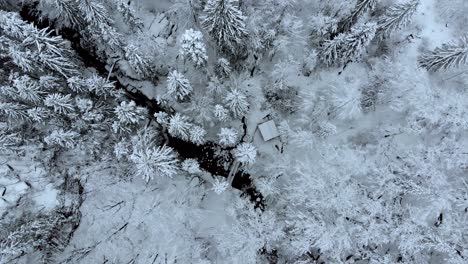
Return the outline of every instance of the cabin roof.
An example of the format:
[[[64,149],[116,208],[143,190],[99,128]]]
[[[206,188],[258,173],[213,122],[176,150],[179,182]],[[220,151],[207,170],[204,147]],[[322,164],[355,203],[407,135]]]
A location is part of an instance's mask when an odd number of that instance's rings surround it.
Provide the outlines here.
[[[264,141],[268,141],[275,138],[279,136],[279,133],[275,123],[273,120],[269,120],[269,121],[263,123],[259,125],[257,125],[264,140]]]

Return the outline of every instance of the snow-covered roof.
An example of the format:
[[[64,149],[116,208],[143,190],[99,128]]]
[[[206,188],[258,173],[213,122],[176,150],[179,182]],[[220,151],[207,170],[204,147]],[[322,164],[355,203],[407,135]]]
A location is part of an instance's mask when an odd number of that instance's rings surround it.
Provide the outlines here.
[[[265,142],[275,138],[279,136],[279,133],[275,123],[273,120],[270,120],[259,125],[258,127],[262,136]]]

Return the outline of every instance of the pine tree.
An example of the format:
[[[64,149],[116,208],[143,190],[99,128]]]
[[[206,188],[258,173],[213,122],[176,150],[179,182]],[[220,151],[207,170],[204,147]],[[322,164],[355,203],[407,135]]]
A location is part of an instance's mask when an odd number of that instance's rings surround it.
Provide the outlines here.
[[[40,123],[46,121],[51,115],[50,111],[43,107],[34,107],[27,110],[27,114],[30,119],[35,122],[39,122]]]
[[[233,113],[234,117],[240,117],[246,114],[248,110],[249,106],[249,104],[245,95],[238,90],[236,89],[235,89],[227,93],[226,97],[224,99],[225,104],[230,110]]]
[[[257,153],[257,149],[256,148],[253,144],[249,143],[241,143],[234,149],[233,153],[236,159],[240,162],[245,165],[250,165],[254,163],[255,163]]]
[[[38,9],[41,13],[42,16],[46,16],[52,21],[56,21],[56,26],[60,27],[79,28],[83,24],[80,10],[78,8],[78,1],[72,0],[43,0],[39,2]]]
[[[150,76],[152,72],[150,61],[150,59],[140,53],[138,47],[134,45],[129,45],[124,48],[125,53],[125,57],[131,67],[139,76],[146,77]]]
[[[111,96],[116,94],[114,82],[112,82],[96,74],[93,74],[93,75],[85,80],[85,84],[86,84],[88,90],[99,96],[101,96],[105,98],[107,98],[107,96]]]
[[[74,106],[72,102],[71,96],[70,94],[64,95],[57,93],[54,93],[47,95],[45,99],[44,100],[44,104],[49,107],[53,108],[56,113],[65,114],[66,114],[70,113],[74,111]]]
[[[77,74],[76,65],[73,60],[74,54],[70,47],[69,42],[64,40],[59,36],[51,36],[51,32],[47,28],[39,29],[32,25],[25,22],[16,13],[0,11],[0,33],[3,35],[2,42],[6,44],[3,48],[0,44],[2,50],[8,50],[8,54],[14,63],[24,70],[28,72],[35,70],[44,72],[45,68],[57,72],[66,77],[69,77]]]
[[[165,112],[158,112],[154,114],[155,119],[156,117],[156,122],[161,125],[163,126],[167,126],[169,123],[169,119],[170,121],[169,115]]]
[[[22,105],[23,104],[4,102],[0,102],[0,116],[6,117],[7,120],[27,120],[28,116],[26,112],[26,106]]]
[[[221,59],[218,59],[216,67],[215,66],[215,71],[218,77],[219,76],[221,78],[228,78],[231,74],[232,70],[230,64],[228,60],[224,58],[219,58]]]
[[[355,7],[350,16],[345,19],[339,26],[339,32],[345,32],[349,30],[358,20],[361,16],[367,12],[371,11],[376,8],[377,0],[358,0]]]
[[[181,169],[191,174],[195,174],[200,173],[203,171],[200,169],[200,165],[197,160],[193,159],[186,159],[182,162],[181,167]]]
[[[219,140],[219,144],[222,146],[227,146],[225,147],[233,146],[237,143],[238,139],[238,131],[232,128],[221,128],[219,135],[218,133]]]
[[[179,113],[177,113],[171,117],[169,121],[168,127],[168,131],[170,135],[174,137],[179,138],[186,141],[189,140],[189,131],[192,125],[189,121],[188,117],[185,116]]]
[[[120,123],[125,125],[126,124],[137,124],[141,121],[146,119],[146,112],[147,112],[146,108],[136,106],[135,102],[133,101],[128,102],[123,101],[119,106],[115,107],[114,112],[119,120]]]
[[[76,146],[78,137],[79,137],[79,134],[73,131],[65,131],[62,129],[58,129],[60,130],[56,130],[52,131],[49,135],[44,138],[44,141],[49,145],[56,145],[67,148],[72,148]]]
[[[176,97],[176,98],[181,100],[191,93],[193,89],[189,81],[185,77],[184,75],[175,70],[169,74],[167,85],[168,93],[172,96]]]
[[[433,51],[428,52],[422,55],[417,59],[420,65],[430,71],[435,71],[446,70],[452,68],[458,67],[468,63],[468,37],[461,37],[457,42],[455,42],[444,44]]]
[[[240,53],[239,47],[243,45],[243,41],[247,35],[246,27],[244,22],[245,18],[240,10],[235,6],[236,0],[209,0],[206,5],[204,10],[205,14],[201,17],[203,26],[222,49],[234,54]]]
[[[178,169],[176,155],[173,149],[169,147],[165,146],[154,147],[150,145],[151,146],[143,146],[139,148],[135,148],[130,156],[130,160],[134,163],[136,167],[136,171],[137,175],[142,177],[145,181],[153,180],[155,176],[171,177],[176,174]]]
[[[116,5],[118,5],[117,9],[120,13],[122,16],[125,23],[134,31],[137,29],[142,30],[144,26],[143,21],[142,23],[141,19],[136,16],[136,12],[132,6],[131,7],[130,2],[122,1],[121,2]]]
[[[228,117],[229,111],[221,105],[218,104],[214,106],[214,115],[219,121],[223,122],[228,120],[229,116]]]
[[[44,91],[41,90],[41,88],[37,82],[32,81],[32,80],[29,76],[25,75],[23,76],[19,76],[13,80],[13,85],[16,89],[17,95],[21,100],[32,103],[37,104],[42,101],[42,96],[44,95]]]
[[[416,11],[420,3],[420,0],[412,0],[407,2],[394,5],[388,8],[384,15],[378,20],[378,34],[385,36],[389,35],[393,32],[397,30],[407,26],[411,21],[412,17]]]
[[[374,37],[376,32],[376,24],[369,21],[368,23],[356,26],[348,33],[342,33],[333,39],[325,42],[322,47],[320,54],[321,59],[327,66],[334,65],[343,65],[351,61],[357,60],[365,50]]]
[[[182,36],[180,52],[184,58],[186,58],[190,61],[197,67],[201,67],[206,64],[208,57],[206,53],[206,49],[203,40],[203,36],[200,31],[196,31],[192,29],[188,29]]]
[[[225,178],[217,177],[216,177],[213,183],[213,185],[212,189],[216,194],[220,194],[224,192],[229,186],[229,184],[226,180]]]
[[[201,145],[206,142],[205,141],[206,130],[203,127],[199,126],[192,126],[189,131],[190,137],[190,142],[194,143],[197,145]]]
[[[104,24],[111,24],[112,21],[105,7],[100,3],[95,0],[80,0],[79,3],[78,7],[87,22],[92,25],[97,26]]]
[[[130,145],[128,141],[124,140],[120,140],[114,147],[114,154],[118,160],[122,160],[122,159],[126,158],[128,159],[130,154],[129,145]]]

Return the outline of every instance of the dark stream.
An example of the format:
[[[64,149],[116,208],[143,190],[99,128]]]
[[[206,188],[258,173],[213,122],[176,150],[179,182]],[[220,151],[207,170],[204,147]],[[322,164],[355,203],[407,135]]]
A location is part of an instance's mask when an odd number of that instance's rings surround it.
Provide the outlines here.
[[[197,145],[193,143],[181,140],[167,135],[169,139],[168,145],[176,150],[183,159],[191,158],[195,159],[199,162],[202,169],[212,174],[226,177],[229,173],[229,169],[224,168],[223,164],[225,160],[215,154],[215,150],[220,146],[212,142],[207,143],[203,145]],[[107,76],[108,72],[105,62],[100,60],[94,50],[85,49],[81,45],[81,34],[76,30],[69,28],[63,28],[57,31],[59,35],[70,42],[71,46],[78,56],[80,60],[87,67],[95,68],[101,76]],[[243,191],[244,195],[247,195],[254,204],[256,208],[264,209],[264,200],[262,194],[257,191],[253,185],[249,174],[245,173],[240,169],[236,174],[232,183],[232,187]],[[127,97],[135,102],[135,103],[148,109],[150,116],[157,112],[170,112],[157,103],[156,100],[148,98],[140,91],[123,86],[115,76],[111,76],[110,80],[115,81],[116,88],[125,90]],[[52,29],[54,24],[49,21],[45,18],[39,18],[38,13],[35,9],[36,5],[25,5],[20,12],[22,19],[31,23],[42,29],[48,27]],[[228,157],[232,160],[232,156]]]

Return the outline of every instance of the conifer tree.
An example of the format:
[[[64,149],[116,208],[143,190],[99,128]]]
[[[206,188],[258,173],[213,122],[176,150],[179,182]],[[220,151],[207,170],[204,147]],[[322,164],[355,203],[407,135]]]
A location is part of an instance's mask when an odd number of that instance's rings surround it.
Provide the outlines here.
[[[227,93],[226,98],[225,96],[224,101],[226,105],[230,110],[233,113],[234,117],[240,117],[246,114],[248,110],[249,104],[245,95],[238,90],[236,89],[235,89]]]
[[[236,0],[209,0],[206,5],[204,10],[205,14],[201,18],[203,26],[217,43],[221,49],[225,50],[233,54],[237,54],[240,52],[239,47],[243,45],[243,41],[247,35],[247,32],[245,24],[245,18],[240,10],[235,6]]]
[[[45,99],[44,100],[44,104],[49,107],[53,108],[53,110],[57,113],[63,114],[67,114],[73,112],[74,110],[74,106],[70,94],[64,95],[57,93],[53,93],[48,95],[47,95]]]
[[[134,101],[127,102],[123,101],[119,106],[115,107],[114,112],[119,120],[120,123],[124,125],[127,124],[136,124],[145,119],[146,119],[146,114],[147,110],[145,108],[137,106],[136,105]]]
[[[221,105],[218,104],[214,106],[214,115],[218,120],[222,122],[227,121],[229,116],[228,117],[229,111]]]
[[[221,128],[220,132],[218,135],[219,139],[219,143],[221,146],[225,146],[229,147],[230,146],[234,146],[238,141],[238,131],[233,128]]]
[[[170,135],[174,137],[179,138],[186,141],[189,140],[189,131],[192,125],[189,121],[188,117],[183,115],[179,113],[174,114],[169,120],[168,127],[168,131]]]
[[[430,71],[436,71],[445,70],[463,65],[468,63],[468,37],[465,36],[459,39],[458,41],[444,44],[433,51],[428,52],[420,56],[418,59],[419,64],[424,68]]]
[[[28,119],[28,116],[26,112],[26,106],[18,103],[2,102],[0,102],[0,116],[2,116],[8,120],[24,120]]]
[[[371,22],[353,27],[349,33],[342,33],[333,39],[325,42],[321,50],[320,55],[322,62],[328,66],[333,65],[344,65],[351,61],[357,60],[365,50],[374,37],[376,32],[376,24]]]
[[[142,146],[139,148],[135,148],[130,156],[130,160],[134,163],[136,167],[136,171],[137,175],[141,176],[145,181],[153,180],[155,176],[171,177],[176,174],[178,169],[176,155],[173,149],[169,147],[165,146],[153,147],[155,146]]]
[[[416,11],[420,3],[420,0],[412,0],[410,1],[394,5],[388,8],[385,13],[378,21],[378,34],[383,35],[381,36],[386,36],[397,30],[407,26],[411,21],[412,17]]]
[[[205,45],[203,41],[203,36],[201,32],[192,29],[188,29],[182,36],[180,52],[184,58],[186,58],[193,63],[195,67],[202,67],[206,62],[208,58],[206,51]]]
[[[195,145],[200,145],[204,143],[205,141],[206,130],[203,127],[199,126],[192,126],[189,131],[190,135],[190,140],[191,142],[197,144]]]
[[[49,135],[44,138],[44,141],[49,145],[56,145],[67,148],[72,148],[76,145],[79,134],[75,132],[70,130],[66,131],[62,129],[58,129],[60,130],[56,130],[52,131]]]
[[[134,45],[129,45],[124,48],[125,53],[125,57],[131,67],[138,75],[143,77],[147,77],[151,75],[151,68],[150,59],[146,56],[140,53],[138,47]]]
[[[219,76],[221,78],[228,78],[231,74],[232,70],[230,64],[228,60],[224,58],[219,58],[221,59],[218,59],[216,67],[215,66],[215,71],[218,77]]]
[[[358,0],[355,7],[350,16],[345,19],[339,26],[339,32],[347,32],[358,20],[363,14],[372,10],[376,7],[377,1],[378,0]]]
[[[104,5],[94,0],[80,0],[79,3],[78,7],[87,22],[93,25],[98,26],[99,26],[103,24],[110,24],[112,21]]]
[[[256,148],[253,144],[249,143],[240,143],[234,150],[234,155],[238,161],[245,165],[250,165],[254,163],[255,163],[257,153],[257,149]]]
[[[181,169],[191,174],[196,174],[202,172],[201,168],[200,170],[200,165],[197,160],[193,159],[186,159],[182,162],[181,167]]]
[[[144,25],[140,18],[139,19],[136,15],[136,10],[131,6],[130,2],[124,1],[122,1],[117,4],[117,9],[120,13],[122,16],[125,23],[134,31],[137,29],[142,30],[142,29]]]
[[[175,97],[180,100],[184,99],[185,97],[191,93],[193,89],[189,81],[185,77],[184,75],[175,70],[170,73],[168,78],[167,85],[168,92],[170,95]]]

